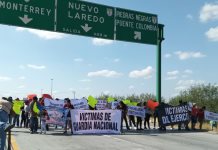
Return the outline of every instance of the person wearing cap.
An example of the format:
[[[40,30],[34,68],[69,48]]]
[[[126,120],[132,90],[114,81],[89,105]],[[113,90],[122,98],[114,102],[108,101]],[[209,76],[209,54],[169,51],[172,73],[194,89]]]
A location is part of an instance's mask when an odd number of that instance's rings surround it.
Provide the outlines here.
[[[12,103],[9,102],[9,101],[2,99],[0,99],[0,140],[1,138],[0,145],[0,150],[4,150],[6,139],[6,132],[12,128],[14,127],[12,126],[8,124],[7,124],[9,117],[10,112],[12,107]]]

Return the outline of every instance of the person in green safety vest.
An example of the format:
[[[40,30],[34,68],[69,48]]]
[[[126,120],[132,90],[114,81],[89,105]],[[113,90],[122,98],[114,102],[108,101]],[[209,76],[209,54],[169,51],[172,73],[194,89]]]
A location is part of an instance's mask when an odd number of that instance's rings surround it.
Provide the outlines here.
[[[13,108],[14,114],[13,123],[14,127],[16,123],[17,127],[19,127],[19,119],[21,111],[21,107],[25,106],[24,105],[24,102],[22,101],[18,98],[16,98],[13,102]]]
[[[40,111],[38,107],[40,105],[38,101],[38,98],[35,96],[30,104],[30,126],[31,132],[30,132],[31,134],[36,133],[37,133],[38,125],[38,117],[40,113]]]

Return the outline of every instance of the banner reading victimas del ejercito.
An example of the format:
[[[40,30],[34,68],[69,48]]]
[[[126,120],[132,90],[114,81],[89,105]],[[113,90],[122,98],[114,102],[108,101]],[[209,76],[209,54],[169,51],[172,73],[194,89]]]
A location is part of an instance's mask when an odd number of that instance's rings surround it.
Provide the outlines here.
[[[121,111],[119,110],[71,110],[71,114],[73,130],[74,134],[95,134],[106,133],[120,134],[121,120]]]
[[[173,106],[166,104],[161,104],[158,109],[159,113],[158,112],[159,121],[161,126],[167,126],[176,124],[188,121],[189,119],[188,105],[185,104],[177,106]]]

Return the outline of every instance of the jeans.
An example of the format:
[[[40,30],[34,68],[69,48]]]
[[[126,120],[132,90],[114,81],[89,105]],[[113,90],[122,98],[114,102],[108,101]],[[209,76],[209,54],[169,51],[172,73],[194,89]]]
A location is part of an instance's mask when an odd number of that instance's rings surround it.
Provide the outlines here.
[[[0,150],[4,150],[6,139],[6,132],[4,131],[6,123],[8,122],[8,117],[9,119],[7,112],[5,112],[5,111],[0,109]]]
[[[18,128],[19,126],[19,119],[20,115],[18,114],[16,114],[13,119],[13,125],[15,125],[16,124]]]
[[[36,117],[31,117],[30,120],[30,126],[31,132],[37,132],[38,126],[38,118]]]

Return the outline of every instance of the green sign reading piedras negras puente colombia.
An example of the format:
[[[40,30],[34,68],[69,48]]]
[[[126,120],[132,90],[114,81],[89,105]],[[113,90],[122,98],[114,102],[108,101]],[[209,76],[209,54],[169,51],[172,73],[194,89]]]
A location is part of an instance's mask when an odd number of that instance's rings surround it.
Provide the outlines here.
[[[3,24],[19,26],[44,30],[74,34],[108,39],[125,41],[143,43],[148,44],[157,45],[157,40],[158,22],[157,15],[118,8],[102,5],[92,3],[78,0],[0,0],[0,23]]]

